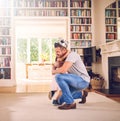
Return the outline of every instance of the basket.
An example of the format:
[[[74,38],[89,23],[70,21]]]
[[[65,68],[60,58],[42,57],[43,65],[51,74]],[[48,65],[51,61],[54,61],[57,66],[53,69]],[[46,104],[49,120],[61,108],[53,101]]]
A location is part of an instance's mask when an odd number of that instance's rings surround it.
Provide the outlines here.
[[[92,89],[102,89],[103,88],[104,80],[102,80],[98,78],[96,79],[97,78],[93,79],[95,78],[91,79],[90,84],[91,82]]]

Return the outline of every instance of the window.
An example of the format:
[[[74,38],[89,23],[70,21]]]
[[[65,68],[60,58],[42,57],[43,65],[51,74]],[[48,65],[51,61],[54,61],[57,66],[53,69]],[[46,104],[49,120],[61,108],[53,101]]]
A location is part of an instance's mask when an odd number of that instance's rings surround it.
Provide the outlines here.
[[[68,38],[68,19],[38,19],[40,18],[32,19],[34,18],[28,19],[17,19],[16,17],[15,24],[15,30],[16,48],[16,77],[17,81],[21,80],[26,78],[26,64],[35,63],[43,63],[43,61],[46,63],[50,63],[50,64],[54,62],[55,58],[54,46],[53,43],[58,40],[59,37],[66,39]]]
[[[54,62],[55,57],[54,46],[53,46],[55,41],[57,41],[57,38],[21,38],[17,39],[17,62],[24,63],[31,63],[38,62],[40,63],[44,61],[50,63]]]

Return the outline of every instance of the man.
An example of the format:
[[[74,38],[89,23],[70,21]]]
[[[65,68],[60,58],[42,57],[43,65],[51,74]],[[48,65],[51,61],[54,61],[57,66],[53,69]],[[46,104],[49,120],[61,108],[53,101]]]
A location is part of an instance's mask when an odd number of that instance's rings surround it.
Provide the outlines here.
[[[76,107],[76,102],[75,104],[74,99],[83,98],[85,102],[86,100],[87,93],[84,90],[82,94],[82,90],[83,90],[89,86],[90,78],[84,65],[82,59],[81,61],[80,55],[74,52],[69,52],[69,53],[63,65],[59,68],[54,69],[53,68],[52,73],[55,74],[55,79],[57,83],[61,89],[62,91],[62,95],[59,99],[59,103],[64,105],[59,106],[58,109],[75,109]],[[67,49],[68,45],[67,41],[63,40],[61,40],[54,44],[56,55],[56,56],[60,58],[67,53]],[[63,104],[64,103],[66,104]]]

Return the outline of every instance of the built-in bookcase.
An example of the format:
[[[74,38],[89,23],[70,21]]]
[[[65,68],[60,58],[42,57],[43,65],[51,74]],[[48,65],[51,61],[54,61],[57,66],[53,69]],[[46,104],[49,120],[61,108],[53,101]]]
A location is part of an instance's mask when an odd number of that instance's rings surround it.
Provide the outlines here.
[[[91,46],[92,36],[92,5],[91,0],[14,0],[14,15],[19,17],[21,16],[26,17],[30,16],[35,17],[68,17],[68,20],[70,20],[69,26],[70,30],[70,43],[71,49],[78,49],[82,48]],[[80,50],[76,50],[78,51]]]
[[[106,7],[105,12],[105,20],[106,32],[106,36],[105,34],[106,38],[106,42],[113,42],[111,41],[117,40],[118,37],[117,33],[118,35],[117,25],[118,27],[117,22],[117,18],[120,17],[120,0],[116,0],[116,2],[114,2],[108,6]]]
[[[11,64],[10,66],[11,62],[11,0],[0,0],[0,79],[11,79]]]
[[[71,37],[70,35],[71,48],[72,50],[79,49],[77,50],[78,52],[80,48],[88,47],[91,46],[92,36],[92,25],[91,27],[92,23],[92,13],[91,9],[92,5],[91,0],[70,0],[70,33]]]
[[[105,10],[105,17],[106,31],[106,42],[109,42],[117,39],[117,12],[116,8],[117,6],[115,1],[114,3],[110,4]]]
[[[83,55],[83,50],[80,48],[88,47],[92,45],[92,0],[0,0],[0,79],[11,79],[13,75],[13,70],[11,69],[15,66],[10,63],[12,62],[13,64],[12,58],[16,58],[15,57],[12,52],[13,52],[11,48],[14,46],[12,42],[12,40],[15,36],[13,30],[14,26],[12,24],[16,17],[18,19],[22,17],[23,18],[28,18],[32,17],[33,20],[36,17],[42,19],[40,18],[46,17],[50,17],[54,19],[57,18],[61,18],[60,19],[65,17],[68,21],[68,28],[70,28],[68,33],[70,44],[71,50],[77,51],[80,55]]]
[[[118,0],[118,17],[120,17],[120,0]]]
[[[68,0],[14,0],[14,5],[15,9],[14,14],[16,16],[68,16]]]

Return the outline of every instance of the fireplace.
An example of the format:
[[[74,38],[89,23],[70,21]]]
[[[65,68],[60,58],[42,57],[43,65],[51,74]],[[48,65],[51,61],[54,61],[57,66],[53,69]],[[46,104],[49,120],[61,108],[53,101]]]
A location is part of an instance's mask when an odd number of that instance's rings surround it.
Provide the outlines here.
[[[120,40],[115,40],[115,41],[108,43],[104,43],[106,44],[101,45],[102,65],[101,70],[102,68],[102,73],[106,83],[105,84],[105,89],[103,89],[97,90],[97,92],[102,94],[106,96],[120,96]]]
[[[108,69],[109,75],[108,73],[109,79],[109,89],[111,92],[120,93],[120,56],[116,56],[114,57],[109,57],[108,60]]]

